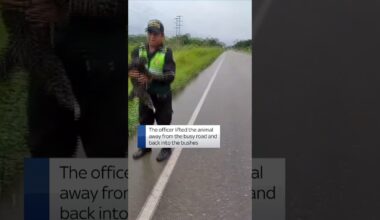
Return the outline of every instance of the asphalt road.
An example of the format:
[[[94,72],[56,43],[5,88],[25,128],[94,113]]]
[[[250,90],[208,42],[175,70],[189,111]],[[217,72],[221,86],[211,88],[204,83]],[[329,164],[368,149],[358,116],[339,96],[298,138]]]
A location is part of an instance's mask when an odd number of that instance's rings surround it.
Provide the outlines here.
[[[225,58],[194,124],[199,125],[221,125],[221,149],[184,149],[180,156],[152,219],[251,219],[252,212],[251,195],[251,153],[252,141],[251,134],[252,96],[251,73],[252,61],[250,55],[229,51],[224,54]],[[159,149],[154,149],[152,153],[139,160],[129,160],[129,209],[130,219],[135,219],[140,211],[164,167],[166,163],[156,163],[155,158]],[[179,94],[173,100],[174,115],[172,124],[187,124],[221,58],[220,56],[211,66],[204,71]],[[129,156],[136,150],[136,138],[132,138],[129,143]]]
[[[378,61],[379,45],[379,34],[378,3],[354,4],[354,1],[339,1],[335,0],[315,1],[293,0],[273,0],[258,30],[254,34],[253,99],[253,157],[277,157],[286,158],[286,217],[291,220],[380,219],[380,194],[378,189],[380,182],[377,170],[380,166],[380,144],[378,136],[380,129],[379,111],[380,78]],[[258,12],[254,2],[254,14]]]

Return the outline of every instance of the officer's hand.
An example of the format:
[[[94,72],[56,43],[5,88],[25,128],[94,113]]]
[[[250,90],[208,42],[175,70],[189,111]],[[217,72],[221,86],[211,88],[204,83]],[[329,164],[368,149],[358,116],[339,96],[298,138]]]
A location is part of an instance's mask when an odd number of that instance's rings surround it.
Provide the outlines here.
[[[1,6],[7,9],[23,11],[28,7],[29,7],[29,0],[0,0],[0,2]]]
[[[54,1],[48,0],[33,0],[31,5],[30,6],[26,11],[26,20],[30,22],[31,22],[33,27],[43,27],[47,26],[51,23],[57,22],[59,19],[60,15],[59,10]]]
[[[142,73],[138,78],[138,82],[143,85],[145,85],[149,83],[150,81],[150,77],[149,79],[146,75],[142,75]]]
[[[140,74],[139,72],[135,70],[132,70],[128,72],[128,76],[132,78],[138,78]]]

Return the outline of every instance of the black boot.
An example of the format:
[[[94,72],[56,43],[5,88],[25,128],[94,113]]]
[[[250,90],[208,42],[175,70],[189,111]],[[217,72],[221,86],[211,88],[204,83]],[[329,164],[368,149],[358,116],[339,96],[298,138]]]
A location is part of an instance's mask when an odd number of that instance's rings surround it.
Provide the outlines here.
[[[147,149],[138,149],[138,151],[136,151],[133,155],[133,159],[138,159],[145,155],[146,153],[151,152],[151,149],[149,148],[145,148]]]
[[[159,154],[156,159],[159,162],[166,160],[169,158],[172,152],[172,149],[170,148],[163,148],[159,153]]]

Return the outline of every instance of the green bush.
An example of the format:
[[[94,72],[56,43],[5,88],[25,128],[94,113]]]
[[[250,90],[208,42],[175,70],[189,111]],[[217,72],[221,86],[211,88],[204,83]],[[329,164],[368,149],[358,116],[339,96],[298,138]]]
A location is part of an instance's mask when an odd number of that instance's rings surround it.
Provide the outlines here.
[[[245,52],[251,53],[252,51],[252,40],[241,40],[243,41],[238,41],[231,47],[234,49],[239,50]]]

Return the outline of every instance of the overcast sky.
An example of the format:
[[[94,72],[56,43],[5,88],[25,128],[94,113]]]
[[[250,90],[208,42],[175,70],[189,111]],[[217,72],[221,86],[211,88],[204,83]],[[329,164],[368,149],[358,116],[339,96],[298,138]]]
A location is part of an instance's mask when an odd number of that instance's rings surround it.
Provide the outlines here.
[[[252,38],[252,0],[189,0],[157,0],[153,1],[143,0],[129,0],[129,34],[135,35],[138,34],[145,34],[145,30],[147,23],[150,19],[157,19],[161,20],[165,28],[165,34],[168,36],[175,36],[175,17],[181,14],[183,27],[181,27],[181,34],[189,33],[192,37],[210,37],[217,38],[228,45],[232,45],[237,40],[246,40]]]

